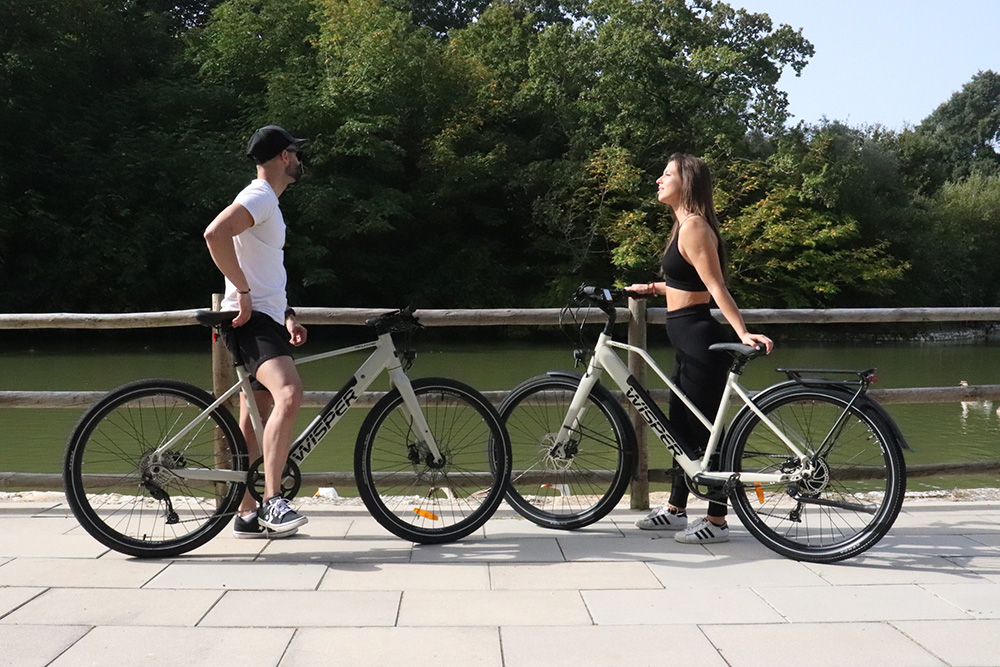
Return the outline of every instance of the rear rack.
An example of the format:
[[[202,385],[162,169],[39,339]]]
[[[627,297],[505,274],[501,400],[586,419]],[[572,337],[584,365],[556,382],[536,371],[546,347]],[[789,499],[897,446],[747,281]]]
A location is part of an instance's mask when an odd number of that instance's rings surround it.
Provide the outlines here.
[[[833,369],[785,368],[778,368],[777,371],[785,374],[788,379],[803,384],[833,384],[851,386],[859,386],[866,388],[877,381],[876,368],[861,370]],[[842,379],[826,377],[828,375],[841,376],[854,376],[851,378]]]

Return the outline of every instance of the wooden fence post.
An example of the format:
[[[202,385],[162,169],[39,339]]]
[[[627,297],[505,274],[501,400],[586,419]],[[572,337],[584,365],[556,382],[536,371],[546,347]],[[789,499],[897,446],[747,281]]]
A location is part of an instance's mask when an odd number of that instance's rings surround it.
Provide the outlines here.
[[[213,394],[217,398],[232,386],[236,380],[235,371],[233,367],[232,358],[221,337],[213,329],[212,344],[212,382]],[[221,468],[229,467],[232,463],[228,448],[223,441],[223,434],[217,431],[215,449],[216,465]],[[238,394],[226,401],[223,407],[227,408],[238,418]],[[221,311],[222,294],[212,294],[212,311]],[[217,492],[216,502],[220,503],[225,494],[225,486],[216,482]]]
[[[642,510],[649,509],[648,453],[646,436],[647,430],[646,423],[630,404],[628,410],[637,441],[637,463],[630,487],[630,509]],[[628,332],[628,343],[633,346],[646,349],[647,340],[646,301],[642,299],[629,299],[630,316]],[[628,356],[629,371],[641,385],[645,385],[646,365],[643,359],[637,354],[630,352]]]
[[[231,355],[220,337],[213,335],[212,350],[212,383],[213,393],[217,397],[227,390],[236,382],[236,378]],[[222,294],[212,294],[212,311],[221,311]],[[238,409],[238,397],[232,397],[225,405],[235,414]]]

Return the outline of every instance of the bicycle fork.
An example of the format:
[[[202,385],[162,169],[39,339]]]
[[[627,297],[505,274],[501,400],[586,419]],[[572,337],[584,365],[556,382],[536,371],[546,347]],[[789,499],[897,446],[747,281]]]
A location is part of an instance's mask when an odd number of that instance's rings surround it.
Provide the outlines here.
[[[410,424],[411,430],[416,433],[419,441],[423,443],[432,458],[428,463],[433,467],[442,467],[445,463],[444,458],[421,409],[409,378],[403,371],[399,360],[395,359],[394,363],[387,368],[391,384],[399,391],[403,401],[403,410]]]

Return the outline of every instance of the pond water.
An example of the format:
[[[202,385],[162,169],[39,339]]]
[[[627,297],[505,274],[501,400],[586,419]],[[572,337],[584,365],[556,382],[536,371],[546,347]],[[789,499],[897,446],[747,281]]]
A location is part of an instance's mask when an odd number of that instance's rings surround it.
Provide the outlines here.
[[[70,335],[49,337],[36,342],[20,337],[0,354],[0,390],[102,391],[144,377],[174,377],[210,389],[211,360],[204,332],[197,336],[187,332],[149,343],[119,332],[75,342]],[[878,367],[879,388],[934,386],[957,386],[963,379],[970,384],[996,384],[1000,346],[993,342],[916,344],[784,344],[780,342],[772,356],[750,364],[742,384],[757,390],[784,378],[774,370],[779,367],[847,368]],[[462,380],[481,390],[508,390],[522,380],[550,369],[573,369],[572,349],[568,343],[476,342],[476,330],[469,330],[467,340],[417,341],[418,358],[410,373],[412,377],[442,375]],[[1000,460],[1000,402],[887,405],[914,450],[905,455],[909,464]],[[79,409],[7,409],[0,409],[0,471],[60,473],[66,440],[83,411]],[[304,471],[352,470],[353,445],[365,410],[354,410],[305,462]],[[361,353],[300,366],[307,392],[337,390],[364,359]],[[1000,474],[914,478],[907,484],[910,490],[1000,487]],[[664,337],[651,333],[650,349],[655,359],[669,371],[673,358]],[[302,353],[316,353],[359,340],[331,340],[316,336]],[[651,446],[650,467],[669,467],[669,457],[658,446]],[[302,429],[315,414],[313,408],[304,408],[300,423]],[[386,388],[385,380],[374,389]]]

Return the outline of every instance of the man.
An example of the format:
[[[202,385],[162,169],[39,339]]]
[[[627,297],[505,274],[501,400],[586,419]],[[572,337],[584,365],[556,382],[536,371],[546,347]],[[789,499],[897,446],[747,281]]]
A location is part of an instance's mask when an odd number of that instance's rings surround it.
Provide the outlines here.
[[[307,333],[287,304],[283,250],[286,227],[278,202],[280,196],[289,185],[299,180],[302,170],[302,146],[309,140],[295,137],[281,127],[270,125],[256,131],[249,141],[246,155],[256,163],[257,176],[207,228],[204,237],[213,260],[225,277],[226,291],[222,309],[239,311],[226,342],[231,349],[238,348],[255,382],[254,396],[265,422],[262,443],[258,443],[247,412],[246,396],[241,395],[240,424],[252,461],[262,454],[265,479],[264,501],[259,509],[249,493],[245,495],[234,523],[234,535],[239,538],[271,538],[292,536],[308,519],[290,508],[280,492],[280,484],[292,439],[295,419],[302,400],[302,383],[292,359],[292,346],[303,345]]]

